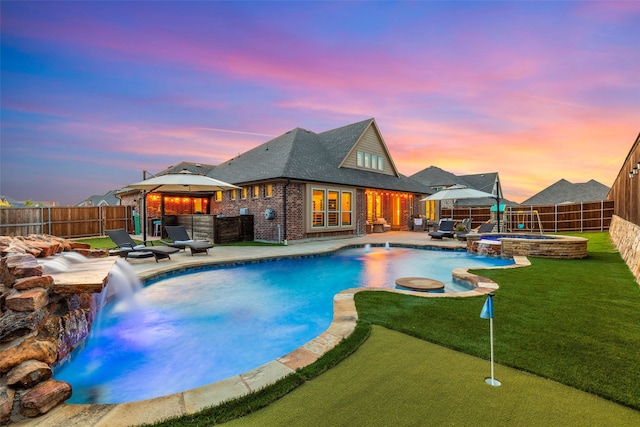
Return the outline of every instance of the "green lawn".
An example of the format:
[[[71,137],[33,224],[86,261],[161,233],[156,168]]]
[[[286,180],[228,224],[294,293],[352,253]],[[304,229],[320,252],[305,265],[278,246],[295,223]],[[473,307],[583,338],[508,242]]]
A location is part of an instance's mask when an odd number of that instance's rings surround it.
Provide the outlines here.
[[[371,329],[371,324],[403,332],[399,335],[374,326],[372,335],[355,353],[327,372],[314,378],[308,369],[287,379],[288,387],[275,386],[261,393],[259,403],[250,396],[196,415],[167,422],[161,425],[211,425],[243,413],[251,413],[284,394],[298,383],[303,385],[265,408],[230,423],[234,425],[454,425],[458,424],[573,425],[640,425],[640,362],[640,288],[605,233],[589,233],[589,256],[582,260],[531,259],[533,266],[525,268],[481,271],[482,275],[496,281],[501,286],[494,298],[496,376],[504,385],[496,388],[484,384],[483,378],[489,374],[489,321],[478,318],[485,298],[421,298],[382,292],[360,292],[355,297],[361,321],[360,334]],[[363,340],[355,339],[338,347],[347,354]],[[343,355],[327,355],[336,364]]]

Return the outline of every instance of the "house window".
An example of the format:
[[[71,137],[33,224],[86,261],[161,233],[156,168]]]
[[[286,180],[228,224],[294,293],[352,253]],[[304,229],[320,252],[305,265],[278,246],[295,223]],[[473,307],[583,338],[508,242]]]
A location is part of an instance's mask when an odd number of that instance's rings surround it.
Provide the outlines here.
[[[438,215],[438,207],[436,203],[437,202],[432,200],[429,200],[425,201],[425,216],[426,220],[435,221]]]
[[[325,228],[350,227],[353,225],[353,191],[343,191],[335,189],[322,189],[312,188],[311,229]]]
[[[343,226],[352,225],[352,193],[347,191],[343,191],[341,199],[341,223]]]
[[[252,197],[254,198],[258,198],[259,196],[259,187],[258,185],[254,185],[252,188],[253,190]]]
[[[242,191],[241,196],[242,200],[247,199],[247,194],[248,192],[247,187],[243,187],[241,191]]]
[[[325,191],[323,190],[314,189],[312,197],[312,227],[316,228],[319,227],[324,227],[325,223],[324,221],[325,201]]]
[[[367,153],[361,151],[357,151],[356,158],[356,163],[358,167],[377,170],[384,170],[384,160],[383,156]]]
[[[273,195],[273,184],[266,184],[265,187],[265,197],[272,197]]]
[[[215,202],[219,202],[222,201],[222,191],[216,191],[214,192],[214,196],[213,198]]]
[[[335,227],[339,226],[339,204],[338,206],[339,198],[339,191],[327,191],[327,215],[328,219],[327,223],[329,227]]]
[[[236,189],[232,189],[231,192],[231,200],[236,200],[237,198],[237,191]]]

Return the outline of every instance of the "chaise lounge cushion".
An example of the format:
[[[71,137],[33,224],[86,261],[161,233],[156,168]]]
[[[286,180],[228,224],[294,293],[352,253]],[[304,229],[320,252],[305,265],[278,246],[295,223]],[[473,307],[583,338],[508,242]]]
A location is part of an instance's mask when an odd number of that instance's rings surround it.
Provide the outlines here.
[[[196,253],[208,253],[208,249],[213,247],[213,244],[205,240],[192,240],[183,226],[165,226],[168,235],[172,242],[163,241],[167,246],[184,250],[188,247],[192,255]]]
[[[454,238],[454,231],[453,229],[455,222],[450,220],[442,220],[437,231],[433,231],[429,233],[432,239],[442,239],[443,237]]]
[[[170,259],[170,255],[179,251],[180,249],[163,246],[147,246],[143,244],[137,244],[131,237],[125,229],[118,229],[114,230],[107,230],[106,233],[117,246],[121,257],[130,258],[148,258],[153,256],[156,262],[160,259]]]

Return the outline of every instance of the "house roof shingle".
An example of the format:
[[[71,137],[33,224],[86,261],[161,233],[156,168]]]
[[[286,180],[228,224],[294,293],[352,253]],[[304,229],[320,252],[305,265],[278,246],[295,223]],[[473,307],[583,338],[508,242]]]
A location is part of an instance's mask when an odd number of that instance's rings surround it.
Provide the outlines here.
[[[218,165],[208,176],[238,185],[270,179],[292,179],[304,181],[319,182],[398,191],[405,191],[423,194],[430,193],[429,189],[418,182],[404,175],[394,176],[365,170],[341,167],[340,164],[366,129],[375,124],[374,119],[369,119],[318,134],[308,130],[297,128],[288,132]]]
[[[199,174],[206,175],[210,173],[216,166],[211,164],[207,164],[194,162],[183,161],[175,165],[170,166],[164,170],[159,172],[155,174],[157,176],[175,173],[179,173],[185,170],[195,174]]]
[[[464,175],[458,176],[435,166],[430,166],[422,170],[410,177],[433,189],[445,187],[449,187],[455,184],[464,185],[464,186],[488,193],[492,193],[495,182],[499,175],[497,172],[478,174]],[[479,199],[461,199],[456,202],[457,206],[461,207],[466,206],[488,206],[493,205],[497,202],[492,198],[483,198]],[[518,204],[507,199],[501,199],[499,203],[509,205],[516,205]]]
[[[565,203],[575,203],[605,200],[610,188],[599,182],[592,179],[585,183],[572,183],[564,179],[560,180],[521,203],[524,205],[555,205]]]

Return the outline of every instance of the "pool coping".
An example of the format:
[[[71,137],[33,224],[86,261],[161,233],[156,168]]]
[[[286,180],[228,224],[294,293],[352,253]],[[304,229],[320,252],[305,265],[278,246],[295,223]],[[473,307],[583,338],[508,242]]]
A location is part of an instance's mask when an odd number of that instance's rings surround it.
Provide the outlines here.
[[[469,291],[449,293],[430,293],[396,289],[368,288],[353,288],[344,290],[334,296],[334,312],[331,325],[323,333],[291,352],[245,373],[189,390],[146,400],[115,404],[76,404],[64,403],[43,416],[19,422],[14,425],[45,426],[100,426],[119,427],[158,422],[170,418],[193,414],[207,408],[256,391],[274,383],[301,368],[312,364],[354,331],[358,317],[354,299],[356,293],[364,291],[381,291],[429,298],[481,296],[498,289],[498,285],[489,279],[469,273],[469,268],[458,268],[451,271],[455,281],[462,281],[475,289]],[[176,268],[176,264],[160,264],[137,273],[143,281],[154,280],[177,270],[200,266],[204,268],[260,262],[278,259],[323,255],[351,247],[363,247],[366,243],[336,240],[315,251],[300,251],[292,250],[290,255],[264,255],[214,261],[209,258],[199,257],[192,261],[182,263]],[[461,250],[462,246],[435,244],[430,240],[425,243],[388,243],[394,247],[407,247],[424,249]],[[531,265],[525,256],[516,256],[512,265],[491,268],[515,268]],[[369,243],[373,246],[382,246],[382,243]]]

